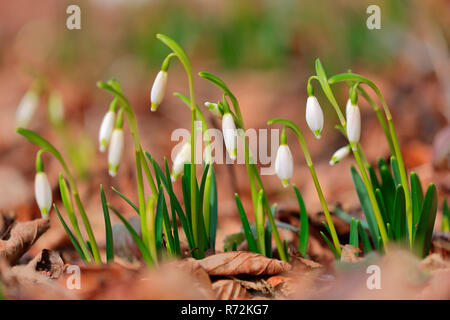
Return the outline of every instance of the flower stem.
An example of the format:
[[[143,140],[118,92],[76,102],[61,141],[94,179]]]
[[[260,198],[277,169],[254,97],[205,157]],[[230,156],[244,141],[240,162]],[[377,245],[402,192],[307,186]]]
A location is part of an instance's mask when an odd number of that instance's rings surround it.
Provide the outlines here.
[[[320,202],[324,211],[325,216],[330,232],[334,245],[335,249],[340,256],[341,252],[340,244],[331,216],[320,185],[317,176],[306,142],[302,133],[299,127],[290,120],[278,118],[274,118],[268,122],[269,125],[275,123],[280,123],[293,131],[297,138],[305,157],[306,163],[310,171],[317,192],[319,197]]]

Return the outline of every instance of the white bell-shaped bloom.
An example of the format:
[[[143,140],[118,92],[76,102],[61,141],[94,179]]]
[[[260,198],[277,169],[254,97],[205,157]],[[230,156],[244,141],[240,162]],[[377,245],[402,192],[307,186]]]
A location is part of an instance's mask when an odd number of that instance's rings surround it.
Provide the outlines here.
[[[219,108],[217,103],[215,103],[205,102],[205,107],[206,107],[210,110],[213,115],[220,119],[222,118],[222,114]]]
[[[50,211],[52,204],[52,193],[50,185],[46,174],[42,171],[36,173],[35,180],[35,195],[36,201],[43,217],[47,217]]]
[[[20,102],[16,111],[16,127],[21,127],[26,128],[31,120],[34,114],[38,104],[39,98],[36,92],[29,90],[23,97]]]
[[[171,176],[171,181],[175,182],[179,175],[183,173],[184,169],[184,165],[191,162],[191,147],[190,143],[185,143],[181,148],[175,157],[173,161]]]
[[[333,165],[337,163],[347,156],[350,153],[350,149],[348,145],[338,149],[332,156],[329,162],[330,165]]]
[[[157,75],[152,87],[151,94],[151,111],[155,112],[162,101],[162,100],[164,96],[167,84],[168,76],[168,75],[167,71],[165,71],[161,70]]]
[[[237,155],[237,131],[235,123],[233,117],[230,113],[226,113],[223,115],[222,122],[222,130],[224,138],[224,140],[227,152],[229,156],[232,160],[235,160]]]
[[[108,152],[108,168],[110,176],[115,177],[119,166],[123,151],[124,145],[124,136],[122,128],[115,128],[112,133],[110,144]]]
[[[318,139],[320,138],[324,123],[324,117],[322,109],[316,97],[314,96],[308,96],[306,104],[306,121],[310,129]]]
[[[352,147],[355,151],[356,149],[356,145],[359,141],[360,139],[361,127],[361,119],[359,107],[356,105],[351,104],[348,108],[346,123],[346,128],[348,140],[352,143]]]
[[[99,148],[101,152],[105,151],[111,138],[112,132],[113,132],[116,119],[116,115],[114,111],[110,110],[104,115],[100,128],[99,133]]]
[[[284,187],[287,187],[289,184],[293,174],[293,158],[290,149],[287,144],[281,144],[278,149],[275,162],[275,171],[277,175],[281,180]]]

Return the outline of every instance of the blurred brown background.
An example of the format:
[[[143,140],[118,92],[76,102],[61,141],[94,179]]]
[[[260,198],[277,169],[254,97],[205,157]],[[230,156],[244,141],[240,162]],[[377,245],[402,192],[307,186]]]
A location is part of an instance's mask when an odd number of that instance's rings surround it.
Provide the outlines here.
[[[379,86],[392,110],[407,167],[420,173],[424,183],[436,182],[442,198],[449,190],[448,166],[438,171],[433,166],[433,142],[438,132],[447,126],[450,115],[450,76],[448,46],[450,35],[450,5],[448,1],[375,1],[381,7],[381,30],[369,30],[366,26],[367,8],[373,1],[318,0],[314,1],[286,0],[272,1],[206,0],[174,1],[114,0],[68,1],[52,0],[30,1],[1,1],[0,8],[0,211],[15,211],[23,221],[40,215],[33,198],[34,156],[38,149],[14,132],[14,121],[17,104],[35,79],[44,79],[48,92],[57,91],[63,97],[65,121],[61,126],[52,125],[48,118],[46,93],[41,98],[38,109],[29,127],[48,139],[60,149],[76,173],[89,214],[99,216],[93,229],[103,233],[98,187],[101,182],[107,190],[113,185],[135,200],[134,155],[129,134],[122,165],[115,180],[107,176],[106,156],[97,151],[97,134],[101,119],[112,97],[96,87],[96,82],[114,77],[120,81],[137,114],[143,146],[161,163],[177,143],[169,140],[173,129],[190,126],[188,110],[171,92],[188,93],[186,74],[178,62],[171,64],[166,98],[156,113],[150,113],[149,94],[154,78],[169,50],[154,37],[159,32],[178,40],[191,59],[194,72],[209,71],[222,77],[238,98],[248,128],[265,128],[267,120],[274,117],[290,118],[302,128],[313,156],[325,195],[330,205],[341,203],[346,210],[358,208],[358,201],[350,179],[349,158],[333,168],[327,165],[333,151],[344,144],[344,139],[334,128],[337,118],[317,86],[315,91],[327,115],[322,140],[315,140],[307,128],[304,118],[307,78],[314,73],[314,60],[319,56],[329,76],[350,69],[371,79]],[[232,166],[233,176],[227,166],[216,166],[219,182],[219,238],[225,234],[238,231],[240,226],[233,197],[234,189],[238,190],[250,212],[248,184],[243,165]],[[362,144],[370,161],[388,156],[388,148],[374,114],[365,102],[361,102],[363,122]],[[293,180],[301,189],[309,210],[318,211],[320,206],[298,146],[293,138],[288,137],[296,163]],[[271,201],[284,206],[295,205],[293,191],[282,188],[276,176],[264,176],[264,180]],[[220,91],[196,75],[195,82],[197,104],[220,99]],[[81,7],[81,30],[68,30],[66,8],[73,3]],[[58,201],[57,174],[62,170],[53,158],[44,157],[50,181],[55,188],[54,197]],[[335,87],[340,104],[345,105],[347,88]],[[436,152],[448,152],[449,131]],[[127,212],[128,208],[108,191],[109,200]]]

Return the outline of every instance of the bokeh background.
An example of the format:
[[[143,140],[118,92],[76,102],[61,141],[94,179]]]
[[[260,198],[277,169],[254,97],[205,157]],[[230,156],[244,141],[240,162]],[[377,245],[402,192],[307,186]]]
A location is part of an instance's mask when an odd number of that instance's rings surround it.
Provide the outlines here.
[[[123,161],[117,177],[113,179],[107,176],[106,155],[98,152],[97,135],[100,122],[109,105],[111,96],[96,87],[96,82],[114,77],[118,79],[137,114],[143,145],[160,163],[177,143],[170,141],[171,132],[177,128],[189,128],[189,110],[171,94],[176,91],[188,94],[186,74],[178,62],[171,64],[166,98],[156,113],[150,113],[150,89],[163,59],[170,51],[154,36],[159,32],[170,36],[182,45],[191,59],[194,72],[209,71],[222,77],[238,98],[248,128],[266,128],[266,121],[274,117],[287,117],[300,125],[306,135],[326,197],[331,206],[339,203],[347,210],[358,213],[358,200],[352,185],[349,167],[353,160],[349,158],[333,168],[327,165],[333,152],[345,142],[334,126],[338,120],[316,85],[317,95],[325,111],[325,127],[322,140],[315,140],[305,124],[306,79],[314,72],[314,60],[320,57],[328,75],[352,70],[373,80],[381,89],[392,111],[408,169],[418,171],[425,183],[433,181],[438,185],[440,200],[449,193],[449,171],[450,67],[449,50],[450,28],[450,3],[445,0],[412,1],[280,0],[275,1],[251,0],[81,0],[46,0],[34,1],[17,0],[0,2],[0,211],[14,211],[22,221],[40,216],[33,198],[34,159],[37,148],[15,133],[15,112],[20,99],[36,79],[41,79],[46,87],[30,127],[58,146],[77,175],[82,195],[94,220],[94,229],[101,235],[103,227],[98,188],[101,182],[107,190],[113,185],[135,200],[134,154],[129,133]],[[219,179],[219,238],[239,230],[240,226],[233,196],[238,191],[251,215],[248,184],[243,165],[227,166],[216,166]],[[370,161],[388,157],[388,148],[372,110],[361,100],[363,123],[362,144]],[[320,211],[320,206],[301,153],[293,137],[288,136],[295,159],[294,181],[301,189],[309,211]],[[264,176],[271,202],[277,201],[281,207],[296,206],[292,189],[283,189],[275,176]],[[48,119],[47,95],[54,91],[61,95],[64,103],[64,121],[57,125]],[[221,96],[218,90],[200,77],[195,77],[196,98],[200,105],[205,101],[217,101]],[[367,7],[375,3],[381,7],[381,30],[370,30],[366,27]],[[66,8],[73,3],[81,7],[81,30],[68,30]],[[53,158],[45,156],[46,168],[58,203],[57,176],[61,169]],[[56,219],[51,230],[38,243],[60,242],[66,236]],[[347,88],[336,86],[336,93],[342,107],[346,100]],[[129,209],[109,191],[109,200],[130,214]],[[221,125],[208,116],[210,127]]]

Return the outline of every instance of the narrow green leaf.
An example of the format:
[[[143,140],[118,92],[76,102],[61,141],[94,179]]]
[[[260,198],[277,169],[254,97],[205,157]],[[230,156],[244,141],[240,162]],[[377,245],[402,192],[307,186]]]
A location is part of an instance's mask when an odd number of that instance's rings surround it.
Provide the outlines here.
[[[397,185],[401,184],[401,179],[400,172],[398,164],[398,162],[395,156],[391,156],[391,166],[392,174],[394,179],[395,185]]]
[[[353,166],[352,165],[351,170],[352,177],[358,197],[365,216],[368,224],[369,230],[371,236],[374,241],[376,248],[379,249],[379,243],[374,239],[378,239],[379,235],[379,231],[373,208],[370,201],[369,195],[362,179]]]
[[[299,207],[300,221],[299,244],[298,249],[304,258],[306,255],[307,243],[308,245],[309,224],[308,217],[305,205],[303,199],[299,190],[294,184],[293,187],[298,201]]]
[[[135,204],[128,198],[115,188],[113,187],[111,187],[114,192],[116,193],[124,200],[139,214],[139,210]]]
[[[372,186],[373,186],[373,188],[374,192],[377,188],[380,189],[380,183],[377,176],[375,171],[373,167],[371,165],[367,166],[367,167],[369,174]]]
[[[355,247],[359,247],[358,234],[357,222],[356,219],[353,218],[350,225],[350,229],[349,244],[355,246]]]
[[[62,217],[58,209],[55,204],[53,205],[60,221],[63,226],[63,227],[68,235],[71,242],[74,248],[77,252],[83,261],[89,262],[88,261],[85,255],[81,249],[81,248],[72,232],[71,232],[69,228]]]
[[[389,222],[389,219],[387,211],[381,190],[378,188],[376,189],[375,190],[375,195],[380,211],[384,221],[387,223]]]
[[[405,193],[403,187],[400,183],[397,187],[395,196],[394,207],[394,218],[392,224],[396,240],[400,241],[406,239],[406,214]]]
[[[209,222],[210,230],[210,240],[211,244],[210,245],[213,250],[215,250],[216,236],[217,229],[218,211],[218,202],[217,189],[217,185],[214,167],[212,165],[211,167],[211,171],[212,169],[211,176],[210,197],[209,201],[210,207],[210,224]]]
[[[335,259],[338,260],[340,259],[338,253],[337,254],[336,250],[331,242],[325,234],[321,231],[320,232],[320,233],[323,238],[331,250],[334,255]]]
[[[166,245],[168,253],[172,256],[176,255],[175,247],[171,224],[168,212],[165,198],[163,189],[161,186],[159,187],[158,202],[157,207],[159,207],[161,202],[162,208],[162,214],[163,230],[166,237]]]
[[[413,230],[414,234],[416,229],[415,227],[419,221],[420,219],[420,212],[422,207],[423,201],[423,196],[424,198],[421,182],[419,177],[415,172],[411,172],[410,176],[411,188],[412,212],[413,210],[413,226],[414,226]]]
[[[417,228],[416,235],[414,241],[416,254],[421,257],[425,257],[429,253],[437,210],[437,192],[436,188],[434,184],[430,184],[425,195],[424,201],[422,206],[420,219]]]
[[[394,207],[395,193],[396,189],[394,180],[386,164],[380,167],[380,174],[382,178],[382,183],[381,190],[385,204],[386,212],[387,210],[388,220],[384,222],[386,223],[390,221],[391,225],[394,218]]]
[[[443,215],[441,228],[442,232],[449,232],[450,230],[450,211],[447,202],[447,198],[444,198],[442,208]]]
[[[357,224],[359,233],[363,247],[364,253],[365,255],[372,251],[373,249],[368,236],[363,226],[362,225],[360,220],[357,220]]]
[[[152,264],[152,259],[149,252],[148,248],[134,229],[129,223],[120,213],[117,209],[112,206],[112,205],[108,204],[108,206],[116,215],[122,222],[132,237],[139,249],[145,262],[148,264]]]
[[[108,208],[106,198],[103,187],[101,184],[100,187],[101,199],[103,211],[105,223],[106,245],[107,261],[109,262],[114,261],[114,246],[112,230],[110,217]]]
[[[169,182],[167,187],[166,188],[167,191],[169,196],[169,200],[171,205],[171,214],[172,224],[173,234],[175,249],[177,255],[180,256],[181,252],[181,247],[179,238],[177,220],[177,216],[173,198],[175,198],[176,197],[173,191],[171,182],[170,178],[170,171],[168,165],[167,159],[165,157],[164,159],[164,163],[166,174],[166,178]]]
[[[237,193],[236,192],[235,197],[235,198],[238,210],[242,224],[243,228],[250,252],[253,252],[258,253],[257,245],[254,237],[252,231],[251,231],[249,222],[241,201]]]

